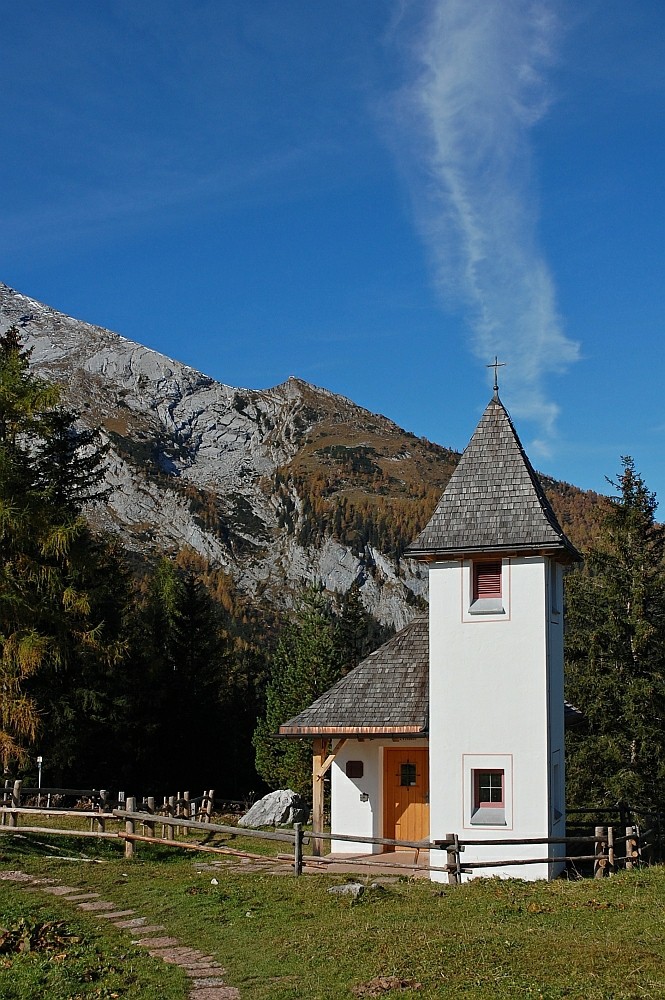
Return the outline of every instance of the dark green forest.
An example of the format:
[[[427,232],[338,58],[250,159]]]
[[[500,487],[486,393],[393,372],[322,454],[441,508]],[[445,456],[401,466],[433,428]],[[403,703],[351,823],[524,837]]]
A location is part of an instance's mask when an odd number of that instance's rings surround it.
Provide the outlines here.
[[[271,606],[257,604],[236,591],[231,580],[189,551],[138,566],[113,539],[93,532],[84,515],[89,506],[106,501],[103,483],[105,451],[98,433],[80,428],[76,414],[61,407],[58,389],[30,372],[30,350],[25,350],[15,328],[0,338],[0,545],[3,551],[0,590],[0,631],[2,683],[0,690],[0,747],[5,775],[36,776],[36,754],[44,757],[43,783],[56,786],[130,788],[145,793],[189,787],[216,787],[225,797],[241,797],[268,787],[255,768],[254,728],[264,713],[273,655],[291,627]],[[363,609],[357,589],[345,595],[327,595],[315,589],[303,592],[303,602],[315,601],[321,609],[323,629],[330,644],[329,679],[354,665],[390,634]]]
[[[104,482],[105,449],[99,433],[82,427],[77,414],[62,406],[58,388],[35,375],[17,330],[11,328],[0,340],[0,672],[0,750],[5,775],[36,779],[36,754],[44,758],[44,785],[121,788],[142,794],[168,794],[179,788],[215,787],[220,795],[235,799],[288,783],[307,794],[311,764],[309,744],[273,738],[278,724],[302,709],[390,635],[363,607],[357,586],[342,596],[307,586],[288,615],[239,593],[230,578],[187,549],[168,558],[136,563],[114,539],[92,531],[85,513],[108,498]],[[583,566],[568,573],[566,584],[566,697],[583,712],[584,722],[568,735],[568,803],[662,805],[665,798],[665,584],[662,528],[655,520],[657,503],[629,458],[624,458],[610,497],[588,535]],[[298,492],[308,492],[299,530],[308,532],[304,544],[327,532],[359,547],[385,540],[397,557],[430,515],[439,493],[424,485],[416,507],[393,505],[394,521],[361,499],[326,506],[329,477],[308,491],[302,476]],[[347,474],[370,471],[380,496],[381,475],[368,448],[354,450]],[[326,462],[340,460],[332,445],[323,455]]]

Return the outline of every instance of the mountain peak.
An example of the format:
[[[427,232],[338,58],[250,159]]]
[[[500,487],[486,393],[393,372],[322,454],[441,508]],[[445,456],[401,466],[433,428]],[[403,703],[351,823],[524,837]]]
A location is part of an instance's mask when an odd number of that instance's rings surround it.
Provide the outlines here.
[[[426,524],[460,456],[404,431],[386,417],[371,413],[344,397],[293,376],[277,386],[262,390],[235,388],[109,330],[72,318],[0,283],[0,333],[15,324],[22,332],[38,373],[62,385],[63,402],[80,413],[83,424],[100,427],[110,445],[106,482],[113,489],[107,505],[90,513],[97,526],[118,535],[126,547],[144,558],[188,548],[206,565],[231,575],[240,589],[257,599],[285,605],[307,580],[323,583],[329,590],[345,591],[354,583],[359,584],[364,605],[382,621],[400,628],[425,607],[427,579],[417,562],[404,558],[404,550]],[[556,502],[566,503],[571,493],[563,491]]]

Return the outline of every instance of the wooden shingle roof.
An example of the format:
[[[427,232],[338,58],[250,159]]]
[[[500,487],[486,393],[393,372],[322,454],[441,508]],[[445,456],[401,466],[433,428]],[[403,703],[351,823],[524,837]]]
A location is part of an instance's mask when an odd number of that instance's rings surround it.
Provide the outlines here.
[[[538,552],[559,553],[568,560],[578,560],[580,556],[561,528],[508,415],[496,393],[486,409],[431,519],[418,537],[405,551],[408,556],[425,559],[479,552]]]
[[[428,691],[429,655],[428,618],[421,615],[363,661],[301,713],[280,726],[279,734],[293,736],[320,735],[374,735],[425,734],[428,726]]]
[[[404,735],[427,736],[429,719],[429,625],[427,616],[419,616],[363,661],[301,713],[280,726],[279,734],[292,737],[315,736],[354,736],[377,737]],[[567,726],[582,720],[581,712],[565,702],[565,721]]]

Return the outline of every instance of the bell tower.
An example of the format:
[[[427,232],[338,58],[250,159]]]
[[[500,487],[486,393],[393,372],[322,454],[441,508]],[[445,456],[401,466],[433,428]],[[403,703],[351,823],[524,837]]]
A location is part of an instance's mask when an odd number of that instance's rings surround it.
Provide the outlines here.
[[[497,392],[496,373],[493,395],[428,525],[406,552],[429,566],[429,670],[430,840],[444,839],[449,832],[457,832],[462,840],[481,842],[466,849],[461,863],[482,862],[487,866],[471,870],[471,875],[498,875],[532,879],[553,877],[562,866],[557,863],[541,863],[509,868],[499,863],[508,857],[535,858],[564,854],[563,845],[484,846],[484,841],[564,836],[563,568],[581,558],[562,530]],[[433,866],[446,861],[433,855]]]

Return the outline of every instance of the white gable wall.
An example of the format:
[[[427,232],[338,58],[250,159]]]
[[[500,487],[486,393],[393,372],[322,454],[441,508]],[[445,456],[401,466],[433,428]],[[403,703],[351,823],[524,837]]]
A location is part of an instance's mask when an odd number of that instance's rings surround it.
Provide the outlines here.
[[[470,561],[444,562],[430,565],[430,796],[431,840],[444,839],[448,833],[456,833],[464,840],[552,836],[550,791],[553,756],[559,763],[558,778],[563,788],[563,727],[562,622],[550,615],[550,559],[538,556],[502,560],[502,614],[472,615],[472,565]],[[483,811],[486,822],[478,823],[473,815],[473,769],[503,769],[505,777],[505,807],[501,810]],[[491,861],[514,857],[547,857],[551,849],[542,845],[510,847],[467,847],[461,864],[475,860]],[[535,878],[549,877],[549,864],[507,868],[500,866],[477,870],[477,874]],[[444,863],[445,857],[432,853],[432,864]],[[563,819],[558,820],[556,835],[563,835]]]
[[[331,767],[331,833],[371,837],[383,837],[383,748],[407,745],[405,741],[372,738],[363,740],[348,739],[337,755]],[[381,845],[368,845],[363,843],[333,840],[331,846],[332,853],[382,853]],[[346,773],[346,765],[349,760],[359,760],[363,762],[363,778],[349,778]],[[425,739],[408,740],[408,747],[424,747],[428,745]]]

